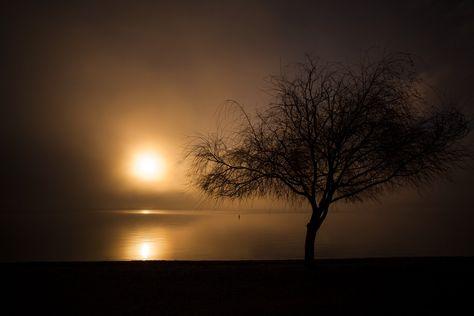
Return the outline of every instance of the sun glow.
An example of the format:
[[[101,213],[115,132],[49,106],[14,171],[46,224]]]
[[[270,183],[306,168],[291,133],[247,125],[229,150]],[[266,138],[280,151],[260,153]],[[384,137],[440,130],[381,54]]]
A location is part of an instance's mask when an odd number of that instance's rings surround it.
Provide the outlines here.
[[[147,242],[145,242],[140,245],[139,254],[140,252],[140,258],[143,260],[148,260],[152,254],[152,252],[153,248],[151,244]]]
[[[143,181],[158,181],[163,179],[165,170],[165,164],[163,158],[159,154],[152,152],[142,152],[135,155],[133,160],[132,167],[132,172],[135,177]]]
[[[167,257],[164,252],[165,242],[162,238],[156,238],[154,239],[142,240],[131,245],[132,248],[127,256],[129,259],[136,260],[159,260]]]

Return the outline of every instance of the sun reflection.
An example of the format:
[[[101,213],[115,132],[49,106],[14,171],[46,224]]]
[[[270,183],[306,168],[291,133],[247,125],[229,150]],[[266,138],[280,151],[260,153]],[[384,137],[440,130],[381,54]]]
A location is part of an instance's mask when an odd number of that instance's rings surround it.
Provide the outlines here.
[[[151,257],[153,249],[152,244],[148,242],[143,242],[140,246],[139,252],[142,260],[147,260]]]
[[[165,260],[169,258],[168,249],[169,251],[168,239],[165,232],[159,230],[146,229],[141,231],[130,232],[124,239],[122,246],[122,253],[121,257],[127,260]]]

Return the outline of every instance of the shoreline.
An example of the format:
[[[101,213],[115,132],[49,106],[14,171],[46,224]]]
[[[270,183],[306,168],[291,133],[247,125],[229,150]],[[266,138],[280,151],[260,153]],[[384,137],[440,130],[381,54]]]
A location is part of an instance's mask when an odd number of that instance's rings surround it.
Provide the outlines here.
[[[0,265],[19,264],[77,264],[115,264],[138,263],[173,264],[197,263],[220,264],[230,263],[231,264],[257,264],[266,263],[270,264],[299,263],[304,263],[303,259],[237,259],[239,260],[232,259],[228,260],[224,259],[184,260],[180,259],[174,260],[157,260],[151,259],[153,260],[48,260],[18,261],[0,261]],[[382,256],[349,258],[351,257],[333,258],[316,258],[314,262],[327,264],[334,263],[345,263],[349,264],[358,263],[364,263],[415,262],[419,262],[423,261],[427,262],[469,260],[474,260],[474,256],[465,255],[467,256],[459,255],[461,256],[396,256],[388,257]]]
[[[317,259],[313,269],[305,268],[302,260],[212,261],[111,261],[89,262],[40,262],[0,263],[1,277],[7,292],[3,302],[19,314],[25,313],[25,309],[35,305],[36,311],[54,312],[65,314],[140,314],[179,315],[244,315],[253,314],[294,315],[317,312],[334,315],[350,314],[364,315],[368,313],[389,314],[407,314],[411,311],[437,314],[443,311],[452,314],[464,305],[469,306],[472,294],[474,257],[405,257],[397,258]]]

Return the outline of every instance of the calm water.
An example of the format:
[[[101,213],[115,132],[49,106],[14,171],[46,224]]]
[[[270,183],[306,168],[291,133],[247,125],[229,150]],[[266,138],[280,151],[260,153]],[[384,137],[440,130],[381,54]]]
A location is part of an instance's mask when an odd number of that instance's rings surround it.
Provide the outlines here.
[[[135,211],[62,212],[50,213],[0,213],[0,261],[75,260],[185,260],[276,259],[302,258],[305,227],[309,214],[305,213],[206,211],[162,211],[139,210]],[[435,255],[472,255],[472,224],[462,220],[453,220],[449,214],[430,214],[414,220],[411,213],[394,214],[381,212],[358,213],[354,212],[335,212],[330,214],[318,237],[317,257],[353,257]]]

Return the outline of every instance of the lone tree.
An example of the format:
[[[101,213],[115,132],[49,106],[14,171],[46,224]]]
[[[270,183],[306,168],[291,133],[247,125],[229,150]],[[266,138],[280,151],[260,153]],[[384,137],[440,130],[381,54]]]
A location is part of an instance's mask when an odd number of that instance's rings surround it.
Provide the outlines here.
[[[314,259],[314,245],[317,232],[325,219],[333,202],[341,201],[361,201],[367,198],[375,198],[384,191],[406,185],[419,186],[447,173],[451,168],[457,166],[468,156],[467,149],[460,141],[469,133],[469,122],[463,114],[454,108],[453,104],[445,104],[423,93],[423,83],[418,79],[411,57],[406,54],[388,54],[374,61],[367,60],[355,66],[336,64],[324,64],[311,58],[295,66],[292,74],[281,75],[270,78],[272,103],[252,118],[240,107],[240,124],[230,133],[214,133],[198,137],[192,144],[188,154],[192,161],[190,173],[193,177],[193,183],[206,194],[215,198],[239,199],[262,196],[270,196],[282,199],[303,199],[310,203],[312,212],[307,228],[305,244],[305,263],[311,263]]]

